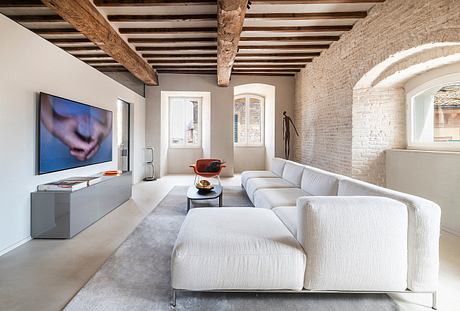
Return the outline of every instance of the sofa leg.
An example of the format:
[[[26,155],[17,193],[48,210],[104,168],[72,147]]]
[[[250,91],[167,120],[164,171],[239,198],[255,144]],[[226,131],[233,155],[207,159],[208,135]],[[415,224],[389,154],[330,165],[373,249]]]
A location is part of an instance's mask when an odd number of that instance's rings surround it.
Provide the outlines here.
[[[171,310],[175,310],[176,306],[176,290],[174,289],[172,289],[171,293],[170,304],[170,308]]]
[[[433,292],[432,295],[432,309],[437,310],[437,292]]]

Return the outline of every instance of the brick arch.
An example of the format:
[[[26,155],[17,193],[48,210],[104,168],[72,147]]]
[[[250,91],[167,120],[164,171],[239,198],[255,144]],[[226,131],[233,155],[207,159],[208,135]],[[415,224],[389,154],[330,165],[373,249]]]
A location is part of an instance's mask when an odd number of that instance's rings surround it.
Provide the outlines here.
[[[393,106],[377,105],[373,106],[358,104],[367,101],[363,98],[396,98],[401,104],[404,100],[403,88],[379,89],[380,93],[369,94],[365,91],[386,69],[411,55],[437,47],[448,46],[459,41],[458,30],[460,26],[460,1],[444,0],[388,0],[371,8],[367,18],[357,22],[351,31],[345,34],[327,50],[323,51],[320,57],[316,58],[296,75],[296,102],[295,106],[296,124],[302,124],[300,136],[296,141],[295,157],[297,161],[380,184],[385,184],[383,149],[405,146],[405,140],[399,140],[399,133],[405,133],[405,112],[401,105]],[[404,57],[397,57],[385,65],[364,84],[360,84],[376,66],[386,62],[395,55]],[[391,123],[391,115],[400,115],[399,119]],[[384,118],[378,117],[379,109]]]

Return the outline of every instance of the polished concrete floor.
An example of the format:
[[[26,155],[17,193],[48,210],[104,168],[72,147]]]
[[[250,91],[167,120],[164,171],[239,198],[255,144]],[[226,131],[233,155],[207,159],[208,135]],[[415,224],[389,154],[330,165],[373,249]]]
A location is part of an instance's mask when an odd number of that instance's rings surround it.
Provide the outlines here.
[[[174,185],[188,185],[192,183],[193,176],[170,175],[153,182],[143,183],[133,186],[133,198],[105,217],[70,240],[33,240],[0,257],[0,310],[37,311],[44,310],[48,311],[61,310],[66,304],[91,277],[142,220],[170,190]],[[440,287],[438,299],[439,310],[460,310],[460,237],[443,232],[441,239],[441,258]],[[430,295],[407,294],[393,296],[401,305],[403,310],[429,310],[431,299]],[[239,176],[222,180],[224,185],[240,185]]]

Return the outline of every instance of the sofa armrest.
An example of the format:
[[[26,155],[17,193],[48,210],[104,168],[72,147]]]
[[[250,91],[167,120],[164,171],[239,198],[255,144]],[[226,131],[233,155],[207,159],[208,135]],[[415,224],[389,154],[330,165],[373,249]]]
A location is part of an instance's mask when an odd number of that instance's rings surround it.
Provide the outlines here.
[[[406,205],[398,201],[381,197],[332,197],[302,197],[297,200],[298,226],[297,238],[303,247],[307,255],[307,266],[304,287],[313,290],[369,290],[378,291],[405,290],[407,286],[407,230],[408,217]]]

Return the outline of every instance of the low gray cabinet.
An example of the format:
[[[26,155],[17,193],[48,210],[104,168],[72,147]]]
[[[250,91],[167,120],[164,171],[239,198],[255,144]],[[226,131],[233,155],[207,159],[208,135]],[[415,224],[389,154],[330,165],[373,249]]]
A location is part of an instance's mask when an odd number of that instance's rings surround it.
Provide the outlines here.
[[[59,238],[66,239],[71,238],[131,198],[132,194],[132,172],[126,172],[120,176],[106,177],[100,182],[77,191],[71,192],[47,191],[39,191],[31,193],[31,234],[32,238]]]

